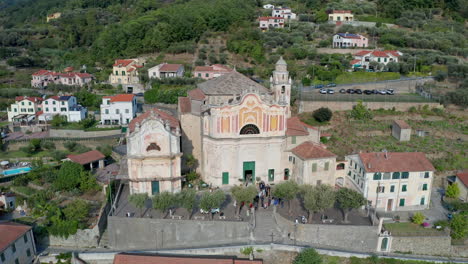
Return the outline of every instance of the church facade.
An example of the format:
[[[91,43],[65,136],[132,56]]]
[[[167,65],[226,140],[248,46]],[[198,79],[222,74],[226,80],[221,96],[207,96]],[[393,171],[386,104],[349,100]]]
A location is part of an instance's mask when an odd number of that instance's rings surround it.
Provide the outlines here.
[[[298,117],[291,117],[290,101],[292,81],[287,70],[287,63],[281,58],[276,64],[274,72],[270,79],[270,90],[235,71],[199,84],[197,88],[188,92],[188,96],[179,98],[179,114],[182,130],[182,152],[192,154],[199,162],[198,171],[205,182],[213,186],[225,187],[262,181],[272,184],[291,179],[305,183],[318,184],[323,183],[334,184],[335,180],[333,174],[335,156],[328,151],[320,151],[325,148],[320,143],[320,131],[300,121]],[[317,173],[304,173],[303,168],[298,169],[295,161],[298,155],[292,151],[297,148],[306,149],[310,146],[314,146],[314,158],[330,159],[328,176],[317,179],[303,179],[312,177]]]
[[[154,195],[164,191],[173,192],[179,192],[181,189],[181,158],[182,154],[180,148],[180,125],[178,120],[174,117],[167,113],[157,109],[152,109],[133,119],[129,125],[127,135],[127,155],[128,177],[130,190],[130,194],[139,193],[147,193],[150,195]]]

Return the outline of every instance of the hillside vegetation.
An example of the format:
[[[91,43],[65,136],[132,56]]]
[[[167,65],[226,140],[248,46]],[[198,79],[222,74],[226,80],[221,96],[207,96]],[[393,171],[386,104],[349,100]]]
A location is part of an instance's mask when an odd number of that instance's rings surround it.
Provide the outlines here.
[[[337,32],[361,33],[369,37],[371,48],[397,49],[405,53],[400,62],[382,66],[382,70],[407,75],[414,71],[424,75],[437,75],[441,81],[447,78],[457,83],[459,89],[447,92],[446,98],[466,98],[466,82],[462,82],[468,72],[466,61],[468,53],[466,19],[468,15],[468,5],[465,0],[376,0],[372,1],[342,0],[284,0],[280,1],[242,0],[11,0],[0,0],[0,59],[6,63],[0,64],[0,87],[16,87],[27,88],[29,74],[39,67],[60,70],[67,66],[79,68],[83,65],[100,80],[107,79],[113,59],[146,55],[162,56],[159,61],[164,60],[164,54],[190,53],[194,59],[186,64],[190,67],[217,62],[230,64],[245,74],[266,78],[270,75],[275,61],[282,55],[287,59],[292,76],[303,83],[343,81],[346,77],[366,81],[375,79],[375,77],[349,76],[342,74],[349,69],[351,55],[318,53],[316,47],[330,47],[333,34]],[[289,24],[285,28],[261,32],[255,19],[261,15],[269,15],[270,11],[261,7],[267,3],[292,7],[300,19]],[[355,27],[348,25],[338,27],[327,23],[327,12],[335,9],[351,9],[358,20],[376,22],[376,27]],[[46,16],[61,11],[61,18],[46,22]],[[212,46],[213,37],[220,39],[219,46]],[[388,26],[384,23],[390,23],[397,26]]]

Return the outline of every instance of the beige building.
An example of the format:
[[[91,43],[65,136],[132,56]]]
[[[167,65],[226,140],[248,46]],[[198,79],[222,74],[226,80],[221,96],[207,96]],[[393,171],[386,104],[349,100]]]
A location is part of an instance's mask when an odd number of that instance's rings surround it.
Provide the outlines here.
[[[289,77],[286,62],[281,58],[277,63],[270,81],[271,85],[269,89],[255,82],[236,71],[231,72],[199,84],[197,88],[188,92],[188,97],[179,98],[179,111],[182,128],[183,153],[192,154],[199,160],[199,170],[204,181],[214,186],[230,186],[258,181],[263,181],[267,183],[275,183],[294,178],[303,179],[303,175],[291,175],[295,165],[292,161],[292,149],[304,142],[315,144],[320,143],[320,132],[316,129],[303,123],[296,117],[290,117],[290,98],[292,81]],[[323,182],[332,183],[335,181],[324,176]],[[335,163],[329,165],[334,168]],[[307,173],[306,178],[310,178]]]
[[[126,93],[136,93],[143,92],[144,88],[142,84],[140,84],[139,69],[143,67],[143,63],[136,59],[123,59],[121,60],[116,60],[113,66],[113,70],[109,77],[109,83],[114,86],[122,85],[123,88]]]
[[[468,171],[458,172],[455,176],[449,176],[448,178],[448,182],[450,185],[455,183],[457,184],[460,191],[459,199],[465,202],[468,202]]]
[[[335,178],[336,164],[336,155],[320,145],[307,141],[292,149],[293,175],[293,179],[299,184],[306,184],[315,185],[326,184],[334,186],[336,182]]]
[[[392,136],[396,138],[397,140],[402,141],[410,141],[411,135],[411,128],[405,121],[401,120],[395,120],[392,125]]]
[[[377,209],[383,211],[423,210],[429,207],[433,175],[435,169],[424,153],[416,152],[375,152],[371,153],[363,153],[346,156],[346,160],[349,161],[347,181],[349,181],[355,189],[362,192],[373,208],[377,205]]]
[[[43,99],[39,97],[17,96],[15,99],[15,103],[11,104],[7,110],[8,122],[24,120],[31,121],[36,119],[38,112],[42,112],[42,103]]]
[[[61,13],[59,12],[54,13],[49,15],[47,15],[46,19],[47,23],[51,21],[52,20],[53,20],[57,19],[61,17]]]
[[[179,121],[174,117],[162,111],[155,108],[133,119],[130,123],[127,135],[127,152],[129,185],[131,194],[138,193],[146,193],[154,195],[164,191],[177,192],[181,190],[181,158],[182,154],[180,150],[180,130]]]
[[[4,222],[0,224],[0,264],[20,264],[33,263],[34,258],[36,254],[36,249],[32,229],[30,226],[20,224],[12,222]]]
[[[330,13],[329,15],[329,19],[327,20],[332,21],[352,21],[354,20],[354,16],[350,10],[335,10]]]

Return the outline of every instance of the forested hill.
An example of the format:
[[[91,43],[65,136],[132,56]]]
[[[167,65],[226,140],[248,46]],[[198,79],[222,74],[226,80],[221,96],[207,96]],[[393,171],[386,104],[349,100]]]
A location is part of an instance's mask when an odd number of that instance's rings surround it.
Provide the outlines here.
[[[301,79],[311,74],[323,81],[332,81],[349,67],[350,56],[324,56],[316,52],[315,47],[330,47],[333,33],[338,31],[363,34],[372,39],[371,48],[398,49],[406,54],[399,64],[387,70],[407,74],[411,69],[427,73],[433,71],[433,65],[440,66],[455,65],[468,56],[466,19],[468,15],[468,0],[0,0],[0,86],[15,85],[16,80],[22,79],[18,86],[26,84],[30,81],[30,72],[18,73],[18,69],[34,70],[40,67],[56,70],[69,66],[79,67],[83,65],[100,80],[105,80],[113,60],[118,58],[135,57],[147,54],[176,54],[187,53],[193,56],[182,63],[191,64],[226,63],[244,67],[248,73],[264,77],[270,75],[272,65],[279,56],[283,56],[288,60],[292,75]],[[261,8],[266,3],[291,7],[299,19],[284,29],[271,30],[263,33],[258,29],[257,16],[270,15],[272,11]],[[352,10],[357,20],[376,22],[376,27],[354,27],[346,25],[339,28],[327,23],[327,12],[336,9]],[[59,11],[62,17],[46,22],[46,17]],[[220,45],[211,43],[214,36],[222,40]],[[381,26],[385,23],[397,25],[392,27]],[[5,62],[16,70],[1,65]],[[464,67],[459,77],[465,78]],[[13,80],[1,80],[6,76]]]
[[[143,53],[159,51],[168,48],[171,44],[178,43],[182,45],[186,42],[194,43],[206,31],[226,31],[233,24],[238,24],[254,19],[255,2],[248,0],[198,0],[186,1],[140,0],[12,0],[0,1],[0,24],[3,28],[0,32],[0,39],[2,46],[13,47],[25,47],[29,49],[49,49],[60,54],[64,52],[73,59],[78,59],[83,64],[93,65],[93,61],[108,62],[119,56],[135,56]],[[60,19],[46,23],[46,16],[55,12],[62,12]],[[70,53],[73,48],[78,50]]]

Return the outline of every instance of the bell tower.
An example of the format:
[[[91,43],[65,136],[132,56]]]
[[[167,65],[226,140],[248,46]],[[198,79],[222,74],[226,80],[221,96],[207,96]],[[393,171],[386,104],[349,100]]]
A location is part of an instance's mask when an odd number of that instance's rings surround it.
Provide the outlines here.
[[[280,59],[276,62],[275,69],[272,76],[270,78],[271,89],[274,93],[274,98],[277,103],[286,104],[288,105],[288,117],[290,114],[289,108],[290,104],[291,90],[292,81],[287,70],[287,63],[281,56]]]

